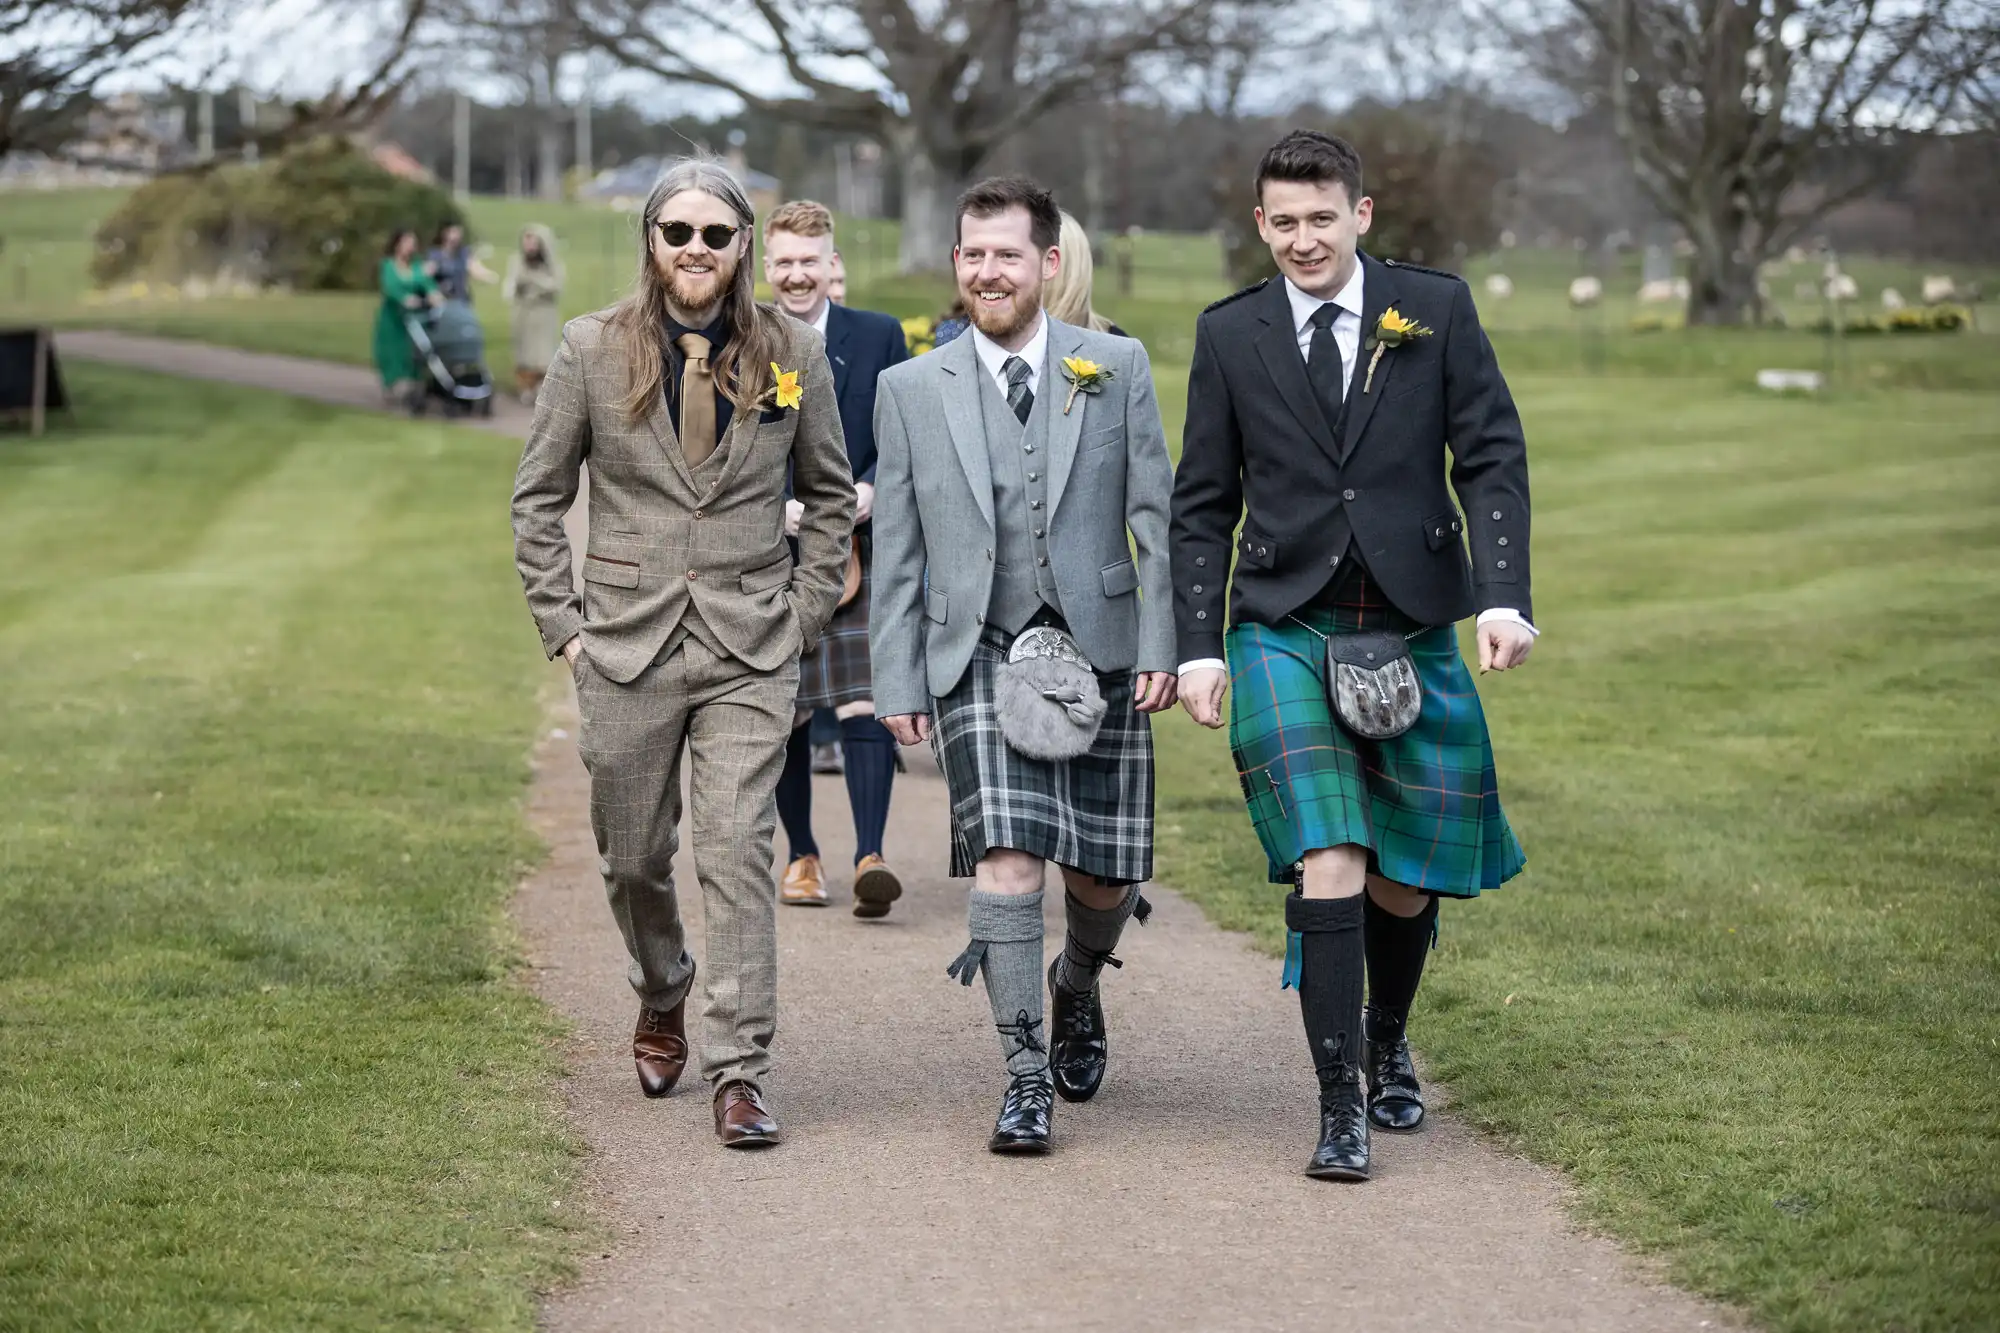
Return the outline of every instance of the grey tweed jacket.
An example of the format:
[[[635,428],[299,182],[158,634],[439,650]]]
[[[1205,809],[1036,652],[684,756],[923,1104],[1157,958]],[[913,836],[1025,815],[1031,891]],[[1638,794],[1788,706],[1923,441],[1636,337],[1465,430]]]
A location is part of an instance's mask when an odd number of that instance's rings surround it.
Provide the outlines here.
[[[576,634],[597,670],[613,682],[631,681],[653,661],[692,604],[720,644],[753,670],[772,671],[817,640],[838,602],[854,518],[855,496],[829,366],[819,334],[803,322],[779,317],[785,339],[777,364],[799,372],[804,395],[798,409],[738,411],[698,481],[682,453],[664,398],[646,422],[629,422],[618,405],[627,388],[623,349],[614,339],[605,310],[570,321],[543,386],[517,475],[512,507],[518,570],[545,649],[551,658]],[[579,589],[562,519],[575,500],[584,461],[590,469],[588,545]],[[796,569],[782,528],[789,463],[795,497],[805,505]]]
[[[969,333],[929,353],[884,371],[878,383],[875,430],[879,456],[873,518],[871,662],[878,715],[926,713],[961,680],[982,629],[994,582],[994,493],[977,377],[984,374]],[[1173,477],[1146,352],[1138,341],[1052,321],[1038,393],[1050,396],[1049,551],[1066,621],[1082,650],[1099,670],[1173,671],[1177,665],[1166,532]],[[1093,360],[1114,373],[1098,394],[1078,393],[1068,413],[1061,410],[1069,389],[1061,363],[1067,356]]]

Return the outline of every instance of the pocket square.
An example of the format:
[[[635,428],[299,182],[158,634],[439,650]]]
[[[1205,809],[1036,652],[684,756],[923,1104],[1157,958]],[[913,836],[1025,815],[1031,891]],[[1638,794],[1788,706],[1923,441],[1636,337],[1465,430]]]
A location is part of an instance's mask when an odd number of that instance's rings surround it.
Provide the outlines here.
[[[785,414],[785,409],[773,407],[761,411],[758,418],[758,425],[770,424],[782,420]]]

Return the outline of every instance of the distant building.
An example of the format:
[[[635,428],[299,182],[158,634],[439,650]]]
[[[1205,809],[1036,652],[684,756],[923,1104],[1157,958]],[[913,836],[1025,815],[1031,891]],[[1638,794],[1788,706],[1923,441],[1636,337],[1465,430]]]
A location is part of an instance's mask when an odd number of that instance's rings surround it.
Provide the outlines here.
[[[434,173],[396,143],[384,141],[369,146],[367,150],[372,161],[384,170],[400,178],[428,185],[436,183]]]
[[[88,112],[82,135],[67,149],[65,156],[78,164],[118,171],[152,174],[182,162],[191,154],[186,135],[186,108],[177,102],[156,102],[132,91],[108,98]]]
[[[579,190],[579,196],[585,200],[605,204],[621,211],[635,211],[642,207],[653,186],[665,170],[683,159],[676,157],[640,157],[600,172]],[[763,217],[782,201],[781,183],[777,178],[747,167],[739,153],[732,152],[726,162],[727,167],[743,186],[757,215]]]

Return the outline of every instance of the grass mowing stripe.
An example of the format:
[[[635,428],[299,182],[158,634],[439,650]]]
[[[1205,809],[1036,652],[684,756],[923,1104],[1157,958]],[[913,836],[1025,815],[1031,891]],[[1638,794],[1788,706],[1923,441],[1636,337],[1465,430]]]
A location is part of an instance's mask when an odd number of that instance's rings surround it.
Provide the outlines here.
[[[531,1327],[534,1293],[565,1270],[575,1153],[553,1100],[552,1019],[509,978],[505,899],[535,852],[518,816],[541,673],[519,608],[504,516],[516,445],[478,433],[337,412],[264,395],[83,366],[72,370],[79,428],[0,452],[0,680],[10,704],[0,768],[0,1118],[0,1327]]]
[[[1477,903],[1447,909],[1412,1034],[1463,1114],[1574,1175],[1587,1217],[1665,1259],[1677,1280],[1743,1304],[1770,1328],[1943,1330],[2000,1325],[2000,834],[2000,681],[2000,417],[1988,394],[1892,393],[1814,402],[1760,399],[1706,382],[1581,383],[1521,377],[1535,478],[1537,615],[1547,634],[1524,672],[1483,680],[1507,804],[1531,859],[1526,877]],[[1177,717],[1158,726],[1162,878],[1187,890],[1217,919],[1278,948],[1281,890],[1267,886],[1223,739]]]

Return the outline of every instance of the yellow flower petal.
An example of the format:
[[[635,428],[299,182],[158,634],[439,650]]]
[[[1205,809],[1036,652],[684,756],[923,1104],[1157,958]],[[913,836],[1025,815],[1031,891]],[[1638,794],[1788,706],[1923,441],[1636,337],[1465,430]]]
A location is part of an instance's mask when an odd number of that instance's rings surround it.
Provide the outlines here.
[[[802,402],[802,388],[798,379],[798,371],[783,371],[776,363],[770,363],[775,380],[775,403],[781,409],[798,409]]]
[[[1102,374],[1102,368],[1095,362],[1083,358],[1069,357],[1063,359],[1063,364],[1073,377],[1081,380]]]

